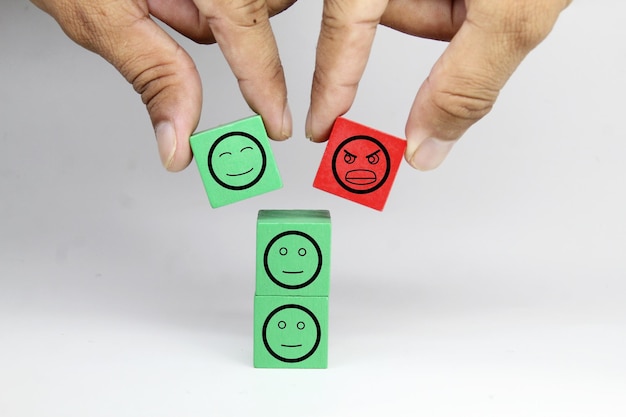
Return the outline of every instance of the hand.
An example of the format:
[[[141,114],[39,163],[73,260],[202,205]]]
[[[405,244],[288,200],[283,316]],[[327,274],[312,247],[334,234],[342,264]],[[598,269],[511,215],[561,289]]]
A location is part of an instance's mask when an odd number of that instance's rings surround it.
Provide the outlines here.
[[[490,111],[501,89],[525,56],[548,35],[561,12],[572,0],[335,0],[325,0],[322,28],[319,38],[309,113],[306,124],[307,137],[315,141],[326,141],[335,118],[347,112],[352,105],[358,85],[366,64],[376,28],[379,23],[415,36],[451,41],[417,94],[406,125],[407,148],[405,157],[414,168],[425,170],[436,168],[444,159],[454,144],[470,126],[483,117]]]
[[[168,170],[177,171],[186,167],[191,161],[191,152],[188,141],[199,121],[202,99],[200,77],[190,56],[164,31],[151,19],[151,15],[198,43],[218,43],[239,83],[242,94],[252,109],[262,116],[270,137],[279,140],[291,137],[292,123],[287,100],[285,80],[274,37],[269,22],[269,17],[289,7],[296,0],[32,0],[34,4],[55,18],[69,37],[84,47],[100,55],[116,67],[142,97],[154,127],[162,163]]]

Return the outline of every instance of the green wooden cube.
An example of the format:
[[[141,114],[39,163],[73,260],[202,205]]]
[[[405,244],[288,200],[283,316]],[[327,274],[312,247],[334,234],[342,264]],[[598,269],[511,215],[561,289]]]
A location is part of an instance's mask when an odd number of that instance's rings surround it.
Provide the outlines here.
[[[190,139],[190,143],[211,207],[216,208],[281,188],[282,184],[280,176],[261,117],[258,115],[192,135]]]
[[[330,213],[326,210],[260,210],[257,219],[256,266],[256,295],[312,296],[328,296],[330,285],[330,251],[331,229]]]
[[[328,297],[298,297],[276,296],[262,296],[256,295],[254,302],[254,367],[259,368],[328,368]]]

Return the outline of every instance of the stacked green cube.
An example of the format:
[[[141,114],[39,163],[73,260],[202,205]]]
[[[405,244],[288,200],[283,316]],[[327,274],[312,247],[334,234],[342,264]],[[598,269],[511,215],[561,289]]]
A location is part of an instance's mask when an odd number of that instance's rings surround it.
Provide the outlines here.
[[[258,368],[326,368],[328,359],[328,299],[330,283],[330,250],[331,228],[330,213],[326,210],[262,210],[258,212],[256,247],[256,289],[254,307],[254,366]]]

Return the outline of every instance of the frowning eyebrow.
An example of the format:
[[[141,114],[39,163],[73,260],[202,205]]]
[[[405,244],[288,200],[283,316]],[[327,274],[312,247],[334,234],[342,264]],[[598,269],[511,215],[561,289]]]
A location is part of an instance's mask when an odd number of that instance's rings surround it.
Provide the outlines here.
[[[380,149],[379,149],[374,152],[370,154],[366,155],[366,158],[370,158],[370,157],[374,156],[380,152]]]

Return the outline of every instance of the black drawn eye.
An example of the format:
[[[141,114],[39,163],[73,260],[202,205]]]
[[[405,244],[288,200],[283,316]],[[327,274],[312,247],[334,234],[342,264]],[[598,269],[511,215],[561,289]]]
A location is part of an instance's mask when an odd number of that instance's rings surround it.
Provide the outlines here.
[[[378,154],[381,151],[379,150],[378,150],[373,153],[366,156],[368,162],[373,165],[377,164],[379,162],[380,158]]]
[[[218,157],[221,157],[227,155],[232,155],[232,153],[230,152],[224,152],[220,153]]]
[[[286,322],[281,320],[281,321],[278,322],[278,328],[283,329],[286,327]]]
[[[346,150],[344,150],[344,162],[348,164],[350,164],[354,163],[357,157],[356,155],[352,154]]]
[[[245,146],[247,147],[244,147],[239,151],[242,152],[245,150],[253,150],[253,148],[249,146]]]
[[[305,326],[304,322],[301,321],[297,323],[297,327],[299,330],[303,330],[305,327]]]
[[[287,254],[288,252],[287,248],[283,247],[282,246],[279,250],[279,254],[283,256]]]
[[[301,248],[298,250],[298,254],[301,256],[305,256],[307,252],[305,248]]]

